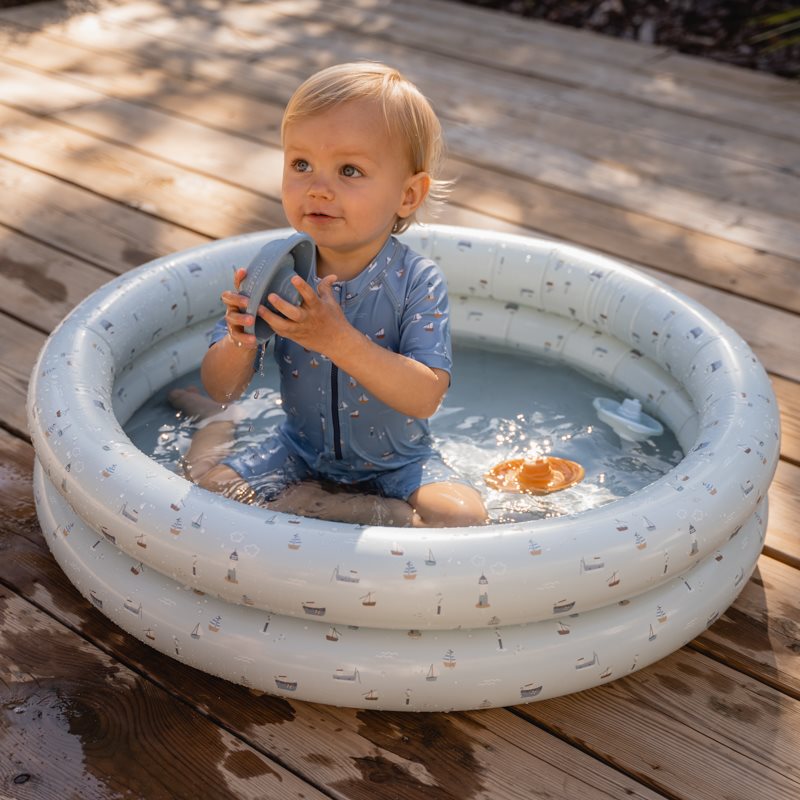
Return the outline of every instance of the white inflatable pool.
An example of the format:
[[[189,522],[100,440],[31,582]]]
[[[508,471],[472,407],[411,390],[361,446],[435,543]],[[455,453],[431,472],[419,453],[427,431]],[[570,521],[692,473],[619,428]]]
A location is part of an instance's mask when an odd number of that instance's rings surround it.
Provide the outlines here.
[[[222,308],[218,296],[231,282],[232,266],[246,263],[266,241],[291,233],[278,230],[224,240],[152,262],[108,284],[79,305],[48,339],[30,381],[29,422],[37,455],[36,501],[47,542],[70,579],[103,613],[144,642],[190,665],[272,693],[339,705],[412,710],[445,710],[516,704],[584,689],[641,668],[680,647],[713,622],[740,592],[760,553],[766,522],[766,493],[779,457],[778,411],[768,377],[744,341],[709,311],[641,273],[588,251],[537,239],[440,226],[413,229],[402,238],[440,263],[450,284],[453,337],[514,351],[521,361],[538,355],[566,362],[640,400],[645,411],[673,430],[686,455],[677,467],[644,489],[601,508],[567,517],[479,528],[420,530],[348,525],[277,514],[210,494],[156,464],[133,446],[121,427],[156,390],[198,366]]]

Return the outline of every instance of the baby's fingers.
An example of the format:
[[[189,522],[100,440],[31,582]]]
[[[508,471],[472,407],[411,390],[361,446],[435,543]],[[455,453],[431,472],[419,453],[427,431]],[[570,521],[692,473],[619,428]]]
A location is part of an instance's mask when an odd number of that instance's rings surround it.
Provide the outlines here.
[[[235,270],[234,275],[234,286],[236,290],[238,290],[248,271],[244,268],[240,268]]]

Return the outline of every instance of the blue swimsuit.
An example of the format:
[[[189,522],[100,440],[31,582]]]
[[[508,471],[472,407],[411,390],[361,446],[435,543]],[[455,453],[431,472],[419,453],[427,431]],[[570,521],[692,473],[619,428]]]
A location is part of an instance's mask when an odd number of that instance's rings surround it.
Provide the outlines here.
[[[428,420],[403,416],[376,398],[324,356],[308,350],[286,338],[275,336],[274,354],[280,370],[283,407],[286,417],[276,437],[222,461],[271,499],[290,483],[315,478],[342,484],[357,484],[360,489],[406,500],[421,485],[444,481],[465,482],[433,450]],[[452,372],[448,295],[444,278],[436,263],[414,252],[391,236],[373,261],[353,280],[334,283],[332,287],[348,321],[375,343],[432,367]],[[212,331],[212,344],[225,336],[227,329],[223,318]],[[315,289],[320,280],[314,272],[308,281]]]

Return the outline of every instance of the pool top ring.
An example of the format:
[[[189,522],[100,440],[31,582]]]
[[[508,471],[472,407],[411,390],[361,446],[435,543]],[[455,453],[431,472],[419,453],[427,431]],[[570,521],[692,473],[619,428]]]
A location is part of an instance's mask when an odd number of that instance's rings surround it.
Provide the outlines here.
[[[519,458],[507,460],[496,465],[487,472],[484,478],[487,485],[500,491],[543,495],[569,488],[582,480],[585,474],[584,468],[576,462],[554,456],[540,456],[536,458]]]
[[[448,280],[454,338],[568,362],[635,398],[672,428],[687,455],[678,466],[646,488],[606,506],[567,517],[478,528],[418,530],[340,524],[268,512],[205,492],[150,460],[132,445],[121,426],[152,393],[200,364],[213,323],[221,316],[220,292],[230,288],[233,265],[247,263],[264,244],[292,233],[285,229],[233,238],[160,259],[112,282],[85,300],[54,332],[40,354],[30,385],[29,420],[42,477],[37,499],[48,539],[63,567],[82,590],[125,628],[142,635],[140,621],[152,613],[155,626],[185,628],[189,620],[173,620],[145,593],[135,619],[132,611],[143,574],[204,592],[207,606],[220,602],[226,619],[269,616],[272,628],[320,630],[321,647],[359,626],[365,642],[358,673],[384,675],[375,685],[411,677],[409,653],[397,644],[460,637],[469,629],[509,641],[513,631],[574,624],[576,614],[605,642],[602,625],[617,626],[615,613],[626,614],[638,630],[662,603],[696,574],[717,575],[702,594],[692,581],[693,612],[675,629],[646,654],[635,651],[637,669],[690,639],[732,600],[756,560],[764,525],[762,504],[778,458],[778,414],[768,377],[745,343],[709,311],[632,269],[587,251],[537,239],[437,226],[414,229],[403,236],[412,247],[440,262]],[[459,660],[457,687],[410,704],[381,689],[381,707],[465,708],[477,702],[463,681],[470,661]],[[538,697],[594,685],[608,670],[592,670],[609,657],[590,649],[576,681],[552,682]],[[303,652],[303,670],[278,645],[265,657],[285,666],[276,674],[307,670],[315,658],[327,670],[331,656],[318,649]],[[342,703],[330,684],[331,667],[322,688],[283,689],[291,680],[259,686],[270,691]],[[102,576],[114,553],[127,555],[139,583],[127,587]],[[513,687],[517,674],[500,689],[485,692],[481,704],[500,705],[535,697]],[[233,663],[213,671],[246,683],[256,670]],[[156,632],[155,646],[203,668],[203,656],[178,652]],[[90,540],[106,562],[91,567],[77,543]],[[393,657],[370,665],[367,654],[384,640]],[[528,674],[544,666],[532,655],[518,666]],[[635,655],[615,643],[620,658]],[[676,598],[669,619],[680,616]]]

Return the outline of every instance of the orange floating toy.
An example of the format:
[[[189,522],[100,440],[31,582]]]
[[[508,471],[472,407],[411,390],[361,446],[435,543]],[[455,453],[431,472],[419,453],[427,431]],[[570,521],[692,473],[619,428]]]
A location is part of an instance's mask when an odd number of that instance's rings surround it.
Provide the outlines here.
[[[483,476],[487,485],[500,491],[544,495],[570,487],[583,479],[585,472],[583,467],[576,462],[552,456],[539,456],[534,459],[530,458],[512,459],[499,463]]]

